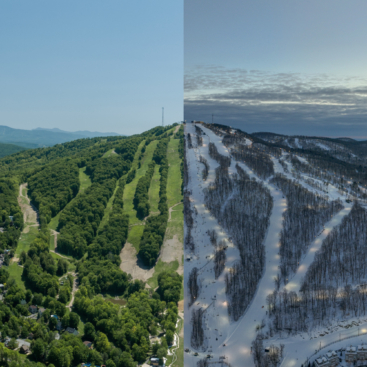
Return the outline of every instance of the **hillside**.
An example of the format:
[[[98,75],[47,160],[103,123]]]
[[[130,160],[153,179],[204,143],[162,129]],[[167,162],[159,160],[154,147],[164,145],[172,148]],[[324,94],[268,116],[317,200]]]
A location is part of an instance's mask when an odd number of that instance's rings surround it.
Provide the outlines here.
[[[72,366],[84,362],[114,366],[134,366],[145,361],[151,355],[167,359],[174,366],[183,366],[183,342],[181,333],[183,315],[181,311],[183,263],[182,161],[183,155],[183,128],[176,124],[165,128],[159,127],[135,136],[81,139],[47,148],[32,149],[0,159],[0,195],[1,211],[0,254],[3,263],[0,269],[0,283],[6,284],[6,294],[0,306],[7,309],[12,321],[3,312],[1,333],[17,340],[18,345],[28,340],[31,330],[34,336],[31,346],[31,353],[24,362],[31,366],[34,361],[64,366],[67,359]],[[30,305],[42,310],[42,317],[32,317]],[[15,360],[22,358],[17,348],[12,346],[11,358]],[[83,342],[87,340],[93,344],[92,353]],[[60,340],[55,339],[56,332],[62,335]],[[70,346],[79,351],[70,353]]]
[[[315,137],[289,137],[267,133],[248,134],[219,124],[189,123],[185,125],[185,171],[184,178],[185,248],[185,332],[185,360],[188,365],[208,366],[207,354],[211,354],[210,365],[253,366],[308,366],[329,351],[365,342],[367,325],[366,314],[366,262],[367,255],[365,222],[367,215],[367,168],[363,159],[363,151],[352,151],[354,144],[362,143],[343,139],[337,142]]]
[[[0,159],[6,156],[22,151],[26,149],[24,147],[12,144],[8,144],[0,143]]]
[[[27,148],[47,147],[79,139],[112,136],[119,136],[115,133],[105,133],[85,131],[68,132],[58,129],[51,129],[37,128],[32,130],[16,129],[5,126],[0,126],[0,142],[14,144]]]

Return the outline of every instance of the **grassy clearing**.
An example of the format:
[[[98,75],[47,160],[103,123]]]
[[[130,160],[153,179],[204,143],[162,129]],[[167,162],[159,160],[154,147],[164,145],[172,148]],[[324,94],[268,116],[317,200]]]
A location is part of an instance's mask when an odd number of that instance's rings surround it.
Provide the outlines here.
[[[69,256],[66,260],[64,256],[64,261],[65,259],[68,263],[68,271],[74,271],[76,270],[76,266],[72,260],[73,260],[73,258]],[[56,263],[60,258],[63,258],[63,257],[56,253],[52,252],[50,252],[51,256],[55,259]],[[61,276],[61,277],[65,276],[65,274]]]
[[[98,230],[98,231],[108,222],[110,214],[112,210],[112,206],[115,196],[117,190],[119,186],[117,184],[116,186],[113,195],[112,195],[107,204],[106,208],[105,208],[103,217],[99,225]]]
[[[165,236],[166,241],[167,240],[172,239],[176,234],[178,239],[178,240],[183,243],[183,236],[184,238],[183,229],[183,222],[184,218],[182,210],[172,210],[171,215],[171,219],[172,220],[167,223],[167,228]],[[176,207],[173,209],[179,208],[182,206],[180,205]]]
[[[155,140],[150,143],[146,148],[146,150],[141,161],[141,168],[136,170],[136,176],[133,181],[126,185],[124,189],[124,210],[129,216],[130,220],[130,224],[137,224],[142,222],[136,217],[136,211],[133,206],[133,200],[135,193],[137,184],[139,180],[146,173],[149,164],[152,160],[153,153],[155,149],[158,142],[159,141]],[[138,158],[140,154],[141,148],[144,144],[142,142],[139,149],[134,158],[133,167],[137,168],[138,164]]]
[[[78,194],[79,194],[82,192],[92,184],[91,181],[90,177],[85,173],[86,167],[84,167],[79,169],[79,178],[80,186]]]
[[[11,278],[15,279],[16,283],[21,289],[25,291],[25,287],[24,282],[23,282],[21,277],[23,272],[23,268],[18,265],[18,264],[13,262],[11,265],[9,265],[7,269],[9,273],[9,278]]]
[[[125,306],[127,302],[127,301],[123,299],[107,298],[106,301],[108,301],[114,304],[116,304],[120,306]]]
[[[52,218],[48,225],[48,228],[51,229],[56,230],[58,226],[59,222],[59,217],[60,219],[61,210],[56,216]]]
[[[55,243],[54,241],[55,235],[51,235],[50,237],[49,248],[50,250],[55,251]]]
[[[164,271],[175,271],[178,269],[179,265],[178,261],[176,260],[169,263],[164,262],[159,259],[154,269],[154,273],[152,277],[148,279],[147,283],[148,283],[150,287],[154,289],[158,287],[158,275]]]
[[[79,336],[83,336],[84,334],[84,324],[82,320],[81,319],[79,320],[78,329],[77,327],[79,334]]]
[[[129,232],[127,242],[131,243],[138,253],[139,251],[139,246],[140,242],[144,229],[145,226],[141,225],[137,225],[130,228],[132,229]]]
[[[104,158],[108,158],[108,157],[117,155],[117,154],[114,149],[115,148],[111,149],[104,154],[103,157]]]
[[[159,212],[158,207],[159,199],[160,179],[160,175],[159,170],[160,166],[156,165],[149,190],[149,195],[150,211],[153,212]]]
[[[168,149],[167,154],[169,166],[167,181],[167,201],[168,207],[170,207],[177,203],[182,201],[183,199],[181,192],[181,188],[182,182],[180,168],[181,161],[178,150],[179,144],[179,139],[171,139],[168,145]]]
[[[22,251],[28,252],[31,242],[37,237],[38,233],[38,227],[29,227],[29,232],[27,233],[22,233],[18,242],[17,247],[15,252],[15,256],[18,258]]]

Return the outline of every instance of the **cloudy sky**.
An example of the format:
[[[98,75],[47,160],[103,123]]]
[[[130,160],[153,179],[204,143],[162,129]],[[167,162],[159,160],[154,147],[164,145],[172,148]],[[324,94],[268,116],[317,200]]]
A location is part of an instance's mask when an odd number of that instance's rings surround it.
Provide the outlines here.
[[[183,119],[183,1],[161,0],[157,1],[147,0],[132,1],[122,0],[99,1],[95,0],[61,1],[37,0],[19,0],[0,2],[0,124],[15,128],[30,129],[38,127],[51,128],[57,127],[68,131],[87,130],[128,134],[138,133],[155,126],[161,124],[161,109],[165,106],[165,123],[171,123]]]
[[[313,1],[280,1],[204,0],[186,0],[184,14],[185,105],[184,110],[185,119],[211,121],[213,113],[215,122],[238,127],[247,132],[270,131],[277,133],[334,136],[367,137],[367,47],[365,47],[367,30],[367,2],[358,0],[351,2],[335,0]]]

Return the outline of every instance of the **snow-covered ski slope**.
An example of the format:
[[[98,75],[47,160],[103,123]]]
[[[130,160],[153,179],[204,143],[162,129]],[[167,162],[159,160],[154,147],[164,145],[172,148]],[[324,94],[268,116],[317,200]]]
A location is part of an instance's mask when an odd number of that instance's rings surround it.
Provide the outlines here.
[[[184,344],[191,352],[185,352],[185,366],[195,366],[199,359],[205,358],[208,354],[212,356],[211,362],[219,361],[221,357],[225,357],[225,361],[233,367],[242,366],[255,366],[251,352],[251,343],[256,337],[257,329],[266,318],[266,297],[274,291],[275,287],[274,278],[279,272],[280,259],[278,254],[279,248],[279,235],[282,228],[283,214],[287,207],[287,203],[281,191],[269,184],[268,180],[263,181],[247,166],[241,162],[237,162],[232,158],[229,174],[236,173],[236,162],[252,178],[262,182],[270,191],[273,201],[273,208],[270,218],[270,222],[264,243],[266,254],[266,264],[255,294],[244,315],[235,322],[228,316],[227,301],[225,290],[225,276],[233,264],[240,259],[239,250],[230,242],[230,234],[226,233],[217,221],[206,208],[204,204],[204,189],[215,181],[215,169],[220,165],[209,156],[208,146],[210,142],[215,144],[219,153],[225,156],[231,156],[230,151],[222,144],[222,138],[200,124],[198,125],[206,133],[202,135],[203,141],[203,146],[197,146],[195,124],[186,124],[184,133],[192,136],[193,149],[186,149],[186,156],[189,180],[186,190],[190,192],[190,201],[194,214],[194,227],[192,231],[195,247],[194,253],[185,248],[185,259],[192,258],[185,262],[184,272],[185,290],[185,315]],[[310,246],[307,253],[300,262],[297,272],[286,286],[288,290],[299,290],[302,279],[324,239],[334,226],[339,224],[344,216],[348,214],[351,208],[351,204],[347,204],[343,201],[344,209],[337,214],[326,224],[324,230]],[[282,366],[297,366],[301,356],[298,348],[302,349],[302,358],[311,355],[315,350],[315,343],[320,343],[318,339],[306,341],[303,336],[277,341],[285,345],[285,357]],[[213,247],[209,240],[208,231],[215,229],[218,234],[218,241],[224,240],[228,246],[225,269],[217,280],[214,275]],[[192,321],[191,320],[192,310],[200,308],[205,311],[203,315],[204,343],[197,349],[192,349],[191,344]],[[190,295],[187,285],[189,274],[195,266],[199,271],[198,282],[200,286],[200,292],[193,305],[189,306]],[[198,161],[200,156],[204,157],[210,166],[208,178],[205,182],[202,177],[203,164]],[[281,173],[293,180],[291,173],[285,173],[277,159],[272,158],[275,172]],[[344,199],[335,187],[329,186],[328,197],[332,200],[339,198]],[[308,190],[321,193],[317,190],[301,180],[298,181]],[[278,342],[269,340],[269,344]]]

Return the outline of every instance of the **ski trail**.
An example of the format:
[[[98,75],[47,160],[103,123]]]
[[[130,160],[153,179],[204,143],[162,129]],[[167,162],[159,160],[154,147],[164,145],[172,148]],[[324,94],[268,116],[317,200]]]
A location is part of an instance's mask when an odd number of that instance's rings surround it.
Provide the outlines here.
[[[228,361],[234,366],[251,366],[254,364],[251,352],[251,343],[256,337],[256,328],[261,322],[266,315],[266,298],[274,289],[274,278],[278,273],[278,267],[280,262],[279,249],[279,234],[282,228],[283,214],[287,207],[286,201],[281,192],[271,185],[258,178],[256,174],[247,166],[243,163],[237,162],[246,172],[251,178],[253,177],[264,184],[270,191],[273,201],[273,207],[270,219],[268,230],[264,244],[266,252],[266,262],[262,277],[257,287],[257,291],[243,317],[235,323],[229,324],[227,336],[216,352],[217,355],[224,355],[228,356]],[[205,132],[216,145],[219,153],[226,156],[230,156],[229,150],[222,144],[222,139],[208,129],[202,128]],[[233,170],[236,163],[232,160],[230,170]]]

